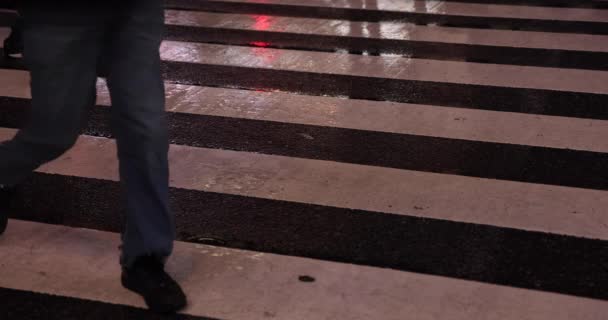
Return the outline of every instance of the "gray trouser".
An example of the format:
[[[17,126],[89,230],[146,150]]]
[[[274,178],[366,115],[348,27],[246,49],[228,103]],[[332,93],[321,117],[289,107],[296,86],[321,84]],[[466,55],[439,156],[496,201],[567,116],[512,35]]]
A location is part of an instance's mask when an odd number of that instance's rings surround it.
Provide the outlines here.
[[[112,101],[112,128],[117,142],[121,181],[126,193],[127,218],[123,238],[121,264],[128,267],[140,256],[151,255],[163,259],[171,254],[174,235],[174,223],[168,207],[168,145],[167,126],[164,111],[164,85],[161,77],[159,48],[163,33],[164,14],[161,0],[140,1],[127,13],[122,12],[112,19],[83,25],[70,25],[26,23],[24,27],[24,58],[31,75],[32,110],[29,122],[13,139],[0,146],[0,185],[16,185],[41,165],[56,158],[73,146],[80,132],[87,109],[94,104],[96,95],[97,62],[102,55],[108,69],[107,81]]]

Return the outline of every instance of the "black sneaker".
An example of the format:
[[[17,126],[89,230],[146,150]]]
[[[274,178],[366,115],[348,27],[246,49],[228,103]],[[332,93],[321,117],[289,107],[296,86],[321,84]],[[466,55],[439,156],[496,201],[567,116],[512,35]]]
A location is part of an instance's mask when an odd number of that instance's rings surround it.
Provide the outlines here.
[[[6,229],[8,222],[8,218],[10,206],[12,191],[7,188],[0,186],[0,235],[3,234]]]
[[[4,56],[7,58],[20,58],[22,57],[23,49],[23,45],[20,40],[14,37],[15,36],[9,36],[11,37],[5,39],[4,42],[3,46]]]
[[[153,257],[142,257],[137,260],[131,268],[123,268],[121,280],[124,287],[142,296],[150,309],[155,312],[162,313],[174,313],[184,308],[187,304],[186,297],[179,284],[168,275],[164,270],[163,264]]]

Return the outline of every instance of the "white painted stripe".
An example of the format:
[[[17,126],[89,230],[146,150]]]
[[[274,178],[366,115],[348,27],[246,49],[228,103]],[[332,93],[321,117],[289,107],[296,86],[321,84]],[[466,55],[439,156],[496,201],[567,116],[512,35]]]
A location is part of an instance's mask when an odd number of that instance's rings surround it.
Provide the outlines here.
[[[401,320],[414,315],[416,319],[439,320],[448,318],[454,320],[484,319],[493,320],[568,320],[573,319],[602,320],[608,311],[608,302],[562,295],[384,269],[206,246],[177,242],[173,256],[168,262],[168,270],[183,286],[189,297],[190,305],[186,311],[190,315],[229,319],[255,320],[269,318],[296,320],[370,319]],[[7,276],[0,277],[0,287],[134,306],[144,307],[140,298],[122,288],[119,283],[120,271],[118,260],[119,235],[111,233],[11,220],[8,231],[0,240],[0,273]],[[297,281],[300,275],[308,275],[317,279],[312,284]]]
[[[343,8],[420,13],[442,15],[456,15],[480,17],[494,17],[551,20],[576,21],[587,21],[604,22],[608,21],[608,10],[592,9],[544,7],[539,7],[520,5],[509,5],[462,3],[449,1],[433,0],[375,0],[371,1],[333,0],[252,0],[245,1],[241,0],[220,0],[224,2],[251,3],[259,3],[267,5],[285,5],[311,7],[334,8]]]
[[[280,92],[265,92],[193,86],[166,83],[167,110],[174,112],[301,124],[437,137],[579,150],[608,153],[608,121],[535,115],[410,104],[299,95]],[[0,96],[30,98],[28,73],[23,71],[0,69]],[[111,105],[105,82],[100,81],[98,87],[98,104]]]
[[[184,42],[165,41],[161,47],[161,56],[164,60],[204,64],[236,66],[277,70],[360,76],[407,80],[522,88],[542,89],[574,92],[608,94],[608,71],[598,71],[503,65],[420,59],[411,59],[402,57],[374,56],[365,56],[341,53],[309,52],[303,51],[265,48],[256,48]]]
[[[176,112],[273,121],[385,132],[460,139],[580,150],[602,152],[608,152],[608,121],[489,111],[398,103],[356,100],[328,97],[315,97],[276,92],[262,92],[168,84],[167,88],[168,110]],[[109,105],[107,93],[100,96]]]
[[[306,18],[255,15],[245,14],[233,14],[172,10],[167,10],[165,15],[167,24],[214,28],[223,28],[241,30],[251,30],[336,36],[343,36],[378,39],[408,40],[415,41],[496,46],[587,51],[608,52],[608,36],[600,35],[587,35],[562,33],[520,31],[427,26],[421,26],[413,24],[389,21],[380,23]]]
[[[316,160],[173,145],[170,152],[171,183],[173,187],[296,202],[433,218],[601,239],[608,239],[608,218],[604,213],[608,203],[608,192],[604,191],[476,178],[453,175],[430,173]],[[59,160],[43,166],[39,171],[48,173],[118,181],[116,153],[113,140],[102,138],[83,136],[74,149]],[[0,140],[10,137],[14,131],[0,128]]]
[[[353,22],[338,20],[328,20],[297,18],[286,18],[269,16],[264,18],[268,23],[268,31],[293,32],[307,34],[312,34],[346,36],[369,38],[401,39],[414,41],[463,44],[514,47],[543,49],[603,52],[608,52],[608,36],[518,31],[431,27],[393,22],[374,23],[364,22]],[[244,15],[249,18],[240,19],[239,15],[167,10],[167,24],[217,27],[233,29],[245,29],[247,19],[256,19],[256,16]],[[0,39],[4,39],[8,36],[10,29],[0,27]],[[305,29],[300,26],[310,26]]]

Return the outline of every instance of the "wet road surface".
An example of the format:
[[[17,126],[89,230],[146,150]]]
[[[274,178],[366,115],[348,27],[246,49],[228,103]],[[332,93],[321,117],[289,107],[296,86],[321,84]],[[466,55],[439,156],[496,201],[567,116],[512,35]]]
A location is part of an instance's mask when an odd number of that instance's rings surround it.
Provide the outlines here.
[[[168,267],[189,293],[191,306],[175,319],[578,319],[605,319],[608,309],[608,65],[608,7],[604,1],[520,0],[423,1],[419,0],[167,0],[167,37],[162,47],[171,143],[171,202],[177,219],[178,244]],[[145,311],[139,298],[120,288],[117,251],[124,209],[121,205],[114,142],[107,123],[110,101],[104,81],[99,79],[97,104],[89,109],[90,120],[74,150],[45,166],[20,187],[8,232],[0,241],[0,275],[0,297],[10,319],[92,319],[161,319]],[[0,140],[9,139],[22,124],[29,108],[29,77],[20,60],[1,60],[0,65]],[[0,25],[9,26],[14,13],[0,12]]]

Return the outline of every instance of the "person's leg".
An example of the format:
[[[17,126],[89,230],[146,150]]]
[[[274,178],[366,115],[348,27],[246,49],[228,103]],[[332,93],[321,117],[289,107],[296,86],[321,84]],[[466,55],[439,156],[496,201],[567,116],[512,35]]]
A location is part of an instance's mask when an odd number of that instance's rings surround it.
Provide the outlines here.
[[[34,25],[24,28],[25,51],[23,56],[30,71],[32,102],[30,117],[26,126],[19,131],[13,139],[0,145],[0,185],[15,185],[41,165],[60,156],[74,144],[80,132],[82,121],[86,113],[86,108],[94,103],[95,97],[97,47],[91,38],[97,35],[91,28],[77,27],[61,27]]]
[[[133,5],[117,23],[111,37],[107,79],[112,101],[113,126],[117,141],[121,180],[126,191],[127,203],[127,219],[123,237],[121,263],[123,267],[122,283],[127,288],[143,296],[148,306],[153,310],[161,312],[174,312],[186,306],[186,298],[180,287],[164,270],[164,262],[171,253],[175,234],[173,218],[169,210],[168,199],[169,185],[167,125],[164,108],[164,87],[161,75],[159,49],[163,34],[163,9],[161,0],[134,0]]]
[[[164,87],[161,75],[159,49],[163,33],[163,17],[162,2],[157,0],[134,1],[134,5],[117,25],[115,35],[111,38],[108,83],[112,101],[113,128],[117,141],[121,180],[126,190],[127,204],[127,220],[123,238],[122,265],[128,267],[139,257],[152,255],[162,261],[171,254],[174,237],[174,222],[168,206],[168,140],[164,106]]]
[[[91,27],[61,27],[37,25],[26,25],[23,30],[23,38],[25,46],[24,59],[30,71],[31,81],[32,106],[29,120],[25,127],[17,133],[13,139],[0,144],[0,186],[4,189],[19,183],[39,166],[60,156],[74,144],[79,134],[86,107],[94,103],[96,75],[95,65],[98,47],[94,39],[98,31]],[[2,203],[0,207],[0,225],[5,223],[7,212],[6,204]],[[1,199],[5,202],[7,198],[3,195]]]

